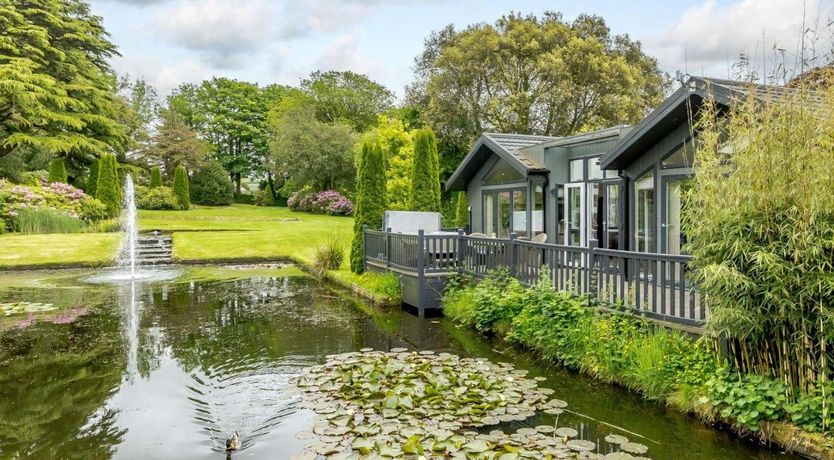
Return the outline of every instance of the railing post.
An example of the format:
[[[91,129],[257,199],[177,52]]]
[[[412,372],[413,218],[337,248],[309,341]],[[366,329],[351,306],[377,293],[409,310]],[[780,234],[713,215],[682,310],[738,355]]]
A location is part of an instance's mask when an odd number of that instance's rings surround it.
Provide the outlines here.
[[[458,229],[457,243],[456,248],[456,258],[458,273],[462,273],[465,256],[466,248],[465,233],[464,229]]]
[[[391,237],[390,237],[392,228],[388,227],[385,231],[385,249],[386,269],[390,270],[391,248]]]
[[[425,313],[424,304],[426,299],[424,295],[427,290],[425,285],[426,281],[425,276],[425,233],[423,229],[419,229],[417,238],[416,259],[418,283],[418,317],[423,318],[425,317]]]
[[[516,244],[517,236],[516,232],[512,232],[509,236],[509,272],[511,276],[516,277],[517,273],[518,252]]]

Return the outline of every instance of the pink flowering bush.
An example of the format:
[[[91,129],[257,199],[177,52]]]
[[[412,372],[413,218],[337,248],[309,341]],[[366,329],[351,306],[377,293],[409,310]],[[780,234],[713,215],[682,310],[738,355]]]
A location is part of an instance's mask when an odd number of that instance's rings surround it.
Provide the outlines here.
[[[303,189],[291,194],[287,202],[290,209],[296,211],[327,214],[330,215],[351,215],[353,212],[353,203],[346,197],[337,191],[329,190],[318,192],[313,192],[307,189]]]
[[[100,201],[87,195],[83,191],[68,184],[62,183],[43,184],[39,186],[28,186],[16,185],[0,179],[0,226],[11,228],[11,222],[22,209],[50,209],[87,222],[100,220],[106,217],[106,208]]]

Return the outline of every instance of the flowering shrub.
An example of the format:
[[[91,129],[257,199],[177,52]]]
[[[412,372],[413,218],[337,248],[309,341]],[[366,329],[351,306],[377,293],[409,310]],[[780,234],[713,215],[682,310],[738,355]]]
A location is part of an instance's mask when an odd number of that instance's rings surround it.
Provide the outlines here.
[[[11,227],[12,220],[24,209],[36,210],[41,209],[50,209],[87,222],[91,222],[103,219],[106,215],[106,209],[101,202],[87,195],[81,190],[64,183],[43,184],[39,186],[25,186],[12,184],[0,179],[0,226]]]
[[[294,211],[298,211],[316,213],[322,213],[330,215],[351,215],[353,212],[353,204],[348,198],[336,191],[328,190],[316,193],[307,189],[303,189],[291,194],[287,202],[290,209]]]

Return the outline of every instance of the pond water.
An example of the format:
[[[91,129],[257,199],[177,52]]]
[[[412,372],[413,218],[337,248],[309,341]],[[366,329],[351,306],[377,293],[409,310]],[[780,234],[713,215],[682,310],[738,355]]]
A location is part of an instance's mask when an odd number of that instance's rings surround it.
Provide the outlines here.
[[[546,367],[502,344],[489,342],[442,319],[421,320],[397,309],[384,313],[323,285],[292,269],[242,269],[226,268],[185,269],[180,278],[152,283],[109,285],[84,282],[93,272],[73,271],[32,272],[0,275],[0,302],[32,302],[52,305],[57,310],[34,314],[0,317],[0,458],[224,458],[223,443],[230,432],[239,431],[244,445],[234,458],[287,458],[302,451],[306,442],[295,435],[310,428],[315,416],[288,396],[288,379],[304,367],[324,363],[326,355],[372,348],[385,351],[395,347],[440,351],[509,363],[548,379],[541,385],[555,390],[554,396],[567,401],[570,412],[561,415],[557,424],[578,429],[582,438],[599,443],[610,433],[620,434],[648,446],[651,459],[764,459],[793,457],[752,445],[620,389],[559,369]],[[503,426],[505,430],[556,422],[552,416],[545,415]]]

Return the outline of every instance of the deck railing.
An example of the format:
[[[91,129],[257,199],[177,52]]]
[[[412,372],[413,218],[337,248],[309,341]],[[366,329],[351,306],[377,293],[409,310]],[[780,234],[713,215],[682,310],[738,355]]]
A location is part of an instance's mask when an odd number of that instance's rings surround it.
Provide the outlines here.
[[[633,252],[598,248],[593,240],[588,248],[527,241],[512,235],[507,239],[481,237],[466,235],[461,231],[455,234],[426,234],[420,230],[417,235],[365,229],[365,263],[423,277],[457,273],[468,273],[477,277],[484,277],[490,271],[500,267],[506,267],[512,276],[529,286],[541,279],[543,267],[547,267],[553,289],[586,296],[593,305],[611,308],[624,308],[657,320],[697,327],[705,320],[708,314],[703,297],[692,282],[687,267],[691,256]]]

